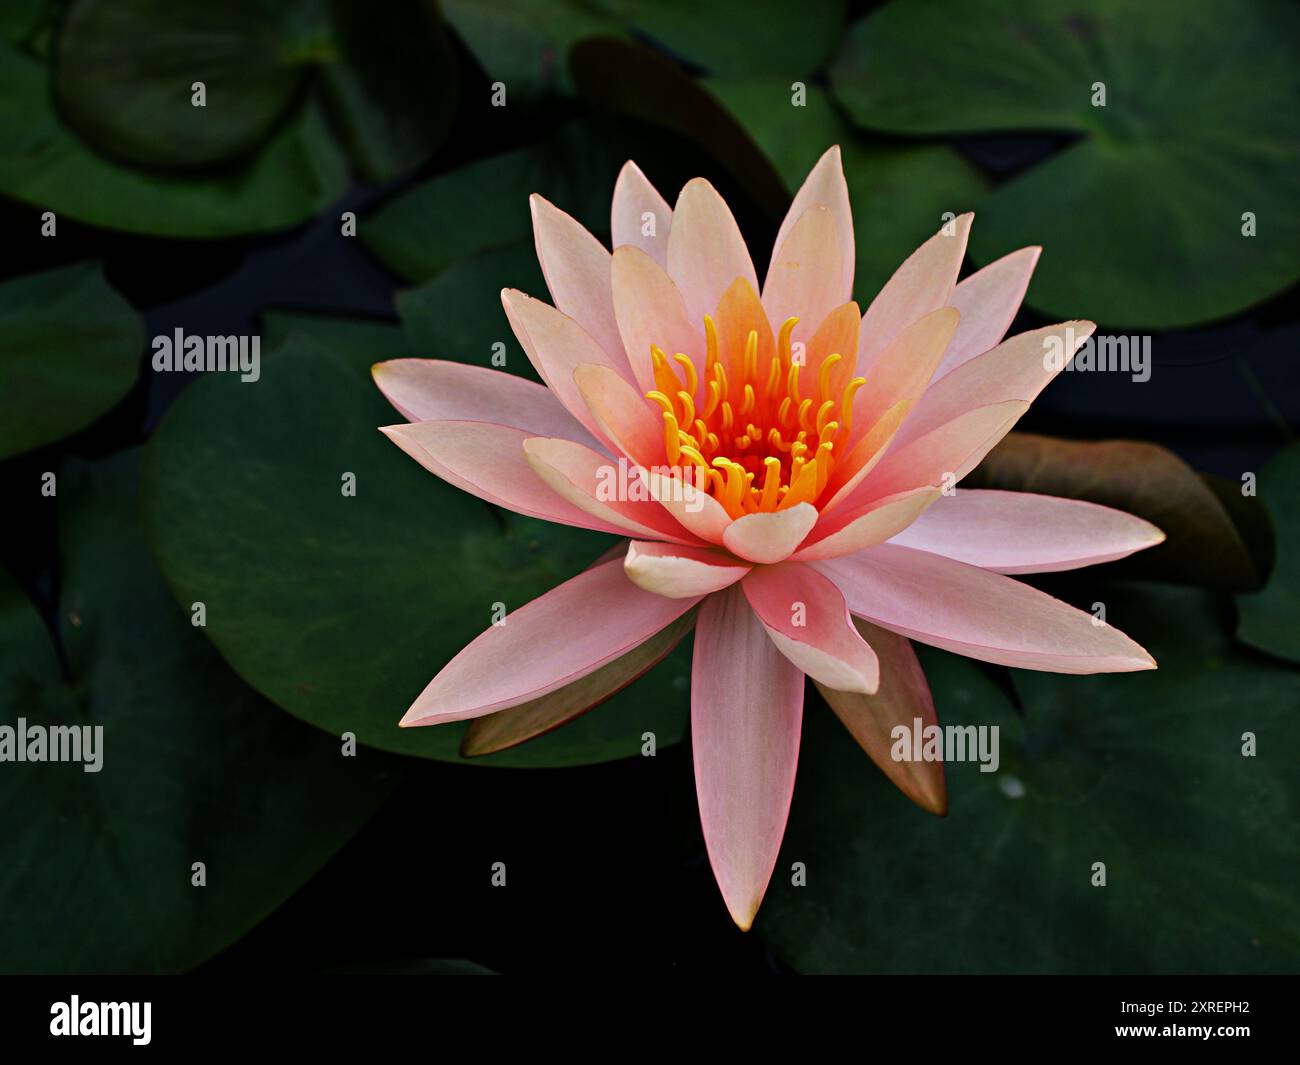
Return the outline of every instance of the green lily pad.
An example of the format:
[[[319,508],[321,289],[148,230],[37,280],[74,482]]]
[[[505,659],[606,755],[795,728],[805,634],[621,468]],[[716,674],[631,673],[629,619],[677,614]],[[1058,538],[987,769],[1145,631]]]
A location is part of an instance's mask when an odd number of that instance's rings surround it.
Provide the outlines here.
[[[978,170],[947,146],[867,142],[846,123],[822,88],[806,85],[798,107],[787,78],[712,79],[704,84],[742,124],[779,171],[792,196],[822,154],[834,144],[840,145],[854,221],[856,258],[854,289],[864,308],[910,254],[943,225],[945,212],[954,216],[970,209],[985,194],[988,184]]]
[[[1272,972],[1300,970],[1300,918],[1294,904],[1294,871],[1300,864],[1300,843],[1289,827],[1300,786],[1293,764],[1300,737],[1300,672],[1258,661],[1236,649],[1212,597],[1201,590],[1118,584],[1088,592],[1107,604],[1108,616],[1155,654],[1161,668],[1144,673],[1071,677],[1012,671],[1026,709],[1019,717],[971,666],[947,656],[923,655],[942,723],[1000,726],[1000,768],[985,775],[973,761],[945,765],[951,812],[941,820],[911,808],[870,764],[829,711],[808,713],[790,828],[757,928],[777,952],[802,972],[1121,973]],[[807,863],[807,887],[793,887],[786,872],[795,860]],[[1243,757],[1243,735],[1256,737],[1255,756]],[[1105,864],[1105,886],[1093,886],[1098,862]]]
[[[128,303],[108,285],[98,264],[84,263],[0,283],[0,368],[5,384],[0,394],[0,459],[37,448],[79,431],[110,409],[129,392],[138,374],[144,337],[142,323]]]
[[[1300,662],[1300,557],[1295,550],[1300,543],[1300,445],[1293,444],[1278,455],[1260,473],[1257,486],[1258,498],[1263,504],[1273,523],[1277,553],[1273,572],[1265,588],[1258,594],[1237,599],[1240,620],[1238,637],[1250,645],[1295,662]]]
[[[402,326],[394,322],[303,312],[270,310],[262,313],[262,343],[269,352],[283,345],[293,333],[297,333],[332,348],[357,354],[374,362],[420,354],[419,350],[411,344]]]
[[[261,143],[297,94],[306,71],[297,53],[309,4],[267,0],[226,0],[218,5],[199,0],[80,0],[69,9],[61,30],[54,71],[54,89],[64,116],[92,145],[109,155],[146,166],[196,166],[224,162],[248,153]],[[194,106],[194,84],[203,83],[204,106]]]
[[[31,729],[59,726],[103,727],[99,741],[79,752],[84,762],[5,762],[0,770],[0,798],[12,813],[0,842],[0,968],[11,973],[175,972],[193,967],[232,943],[300,887],[362,825],[398,780],[394,761],[368,751],[344,758],[340,743],[292,721],[237,680],[171,596],[143,546],[136,511],[138,455],[127,452],[102,463],[65,469],[58,484],[62,532],[62,597],[57,619],[68,666],[65,674],[40,614],[7,576],[0,577],[0,722],[6,730]],[[203,862],[206,886],[194,886],[195,862]]]
[[[399,729],[398,721],[427,681],[493,619],[494,603],[513,610],[579,572],[613,542],[608,537],[504,513],[426,473],[376,430],[400,419],[371,382],[372,352],[330,347],[297,335],[264,360],[261,381],[247,386],[232,375],[211,375],[194,382],[173,406],[150,442],[145,477],[146,514],[154,553],[180,600],[208,603],[208,635],[239,675],[280,706],[335,735],[351,730],[365,744],[406,754],[456,761],[465,724]],[[507,752],[472,760],[475,764],[527,766],[574,765],[636,755],[644,732],[655,732],[659,746],[681,739],[687,716],[688,661],[681,649],[643,679],[571,725]],[[345,474],[355,474],[355,496],[343,495]]]
[[[892,3],[855,25],[831,74],[832,88],[857,123],[872,129],[921,135],[1009,131],[1059,131],[1077,133],[1081,140],[996,189],[980,207],[970,240],[973,258],[986,263],[1024,245],[1047,246],[1028,299],[1031,305],[1059,319],[1086,314],[1113,325],[1172,328],[1225,317],[1281,292],[1299,280],[1300,219],[1293,208],[1300,193],[1300,71],[1292,44],[1300,33],[1300,12],[1294,4],[1259,0],[1189,9],[1175,0],[1046,0],[1029,6],[1013,0],[971,0],[958,17],[943,3]],[[1257,235],[1242,235],[1249,213]],[[1093,104],[1104,85],[1105,106]]]
[[[385,181],[414,168],[432,155],[448,134],[455,110],[457,58],[432,0],[388,0],[380,5],[363,0],[331,0],[333,53],[321,66],[322,87],[340,133],[360,174],[368,180]]]
[[[52,104],[45,66],[8,46],[0,46],[0,193],[74,219],[107,228],[171,237],[218,237],[280,229],[311,218],[343,193],[347,183],[347,163],[329,131],[319,107],[310,100],[243,166],[210,174],[188,175],[120,165],[96,153],[62,123]]]
[[[608,230],[612,195],[618,172],[628,157],[619,139],[603,136],[589,124],[570,123],[542,144],[473,162],[413,187],[361,222],[357,230],[368,249],[397,274],[411,281],[426,281],[456,261],[488,251],[533,246],[529,195],[539,193],[599,234]],[[495,299],[502,285],[512,282],[499,282],[490,288]]]

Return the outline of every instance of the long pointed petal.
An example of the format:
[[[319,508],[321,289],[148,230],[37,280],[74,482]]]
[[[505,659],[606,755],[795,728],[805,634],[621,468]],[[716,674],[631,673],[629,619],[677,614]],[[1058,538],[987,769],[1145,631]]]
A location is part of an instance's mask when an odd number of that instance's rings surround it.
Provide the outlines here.
[[[775,240],[772,261],[768,273],[767,283],[771,282],[771,274],[784,243],[808,208],[814,205],[823,205],[829,209],[834,220],[839,261],[838,277],[843,293],[839,304],[851,299],[855,265],[854,233],[849,195],[843,172],[840,147],[836,144],[825,152],[809,173],[793,200]]]
[[[557,494],[540,479],[527,461],[523,445],[533,434],[520,429],[483,422],[449,421],[427,421],[382,427],[380,431],[425,468],[464,491],[493,504],[527,516],[577,527],[624,535],[627,530],[584,511]]]
[[[1164,541],[1164,533],[1149,522],[1119,510],[1088,502],[1029,493],[964,488],[942,499],[894,537],[892,542],[1005,574],[1018,574],[1067,570],[1119,559]]]
[[[970,657],[1015,667],[1074,674],[1133,671],[1154,668],[1156,663],[1146,651],[1120,631],[1067,604],[1008,577],[939,556],[886,543],[851,556],[813,564],[834,581],[846,597],[851,612],[901,635]]]
[[[404,358],[374,364],[371,375],[387,399],[408,421],[445,420],[490,422],[509,426],[536,435],[569,439],[593,448],[601,446],[548,388],[513,374],[474,365],[434,359]]]
[[[887,541],[904,531],[941,496],[941,489],[933,487],[922,487],[872,501],[850,510],[837,510],[832,515],[824,516],[807,541],[791,558],[796,562],[821,560],[850,554]]]
[[[869,306],[863,318],[856,373],[867,375],[878,356],[903,329],[921,317],[949,303],[964,254],[973,214],[966,213],[953,220],[951,234],[942,229],[917,249],[899,268]]]
[[[770,320],[778,325],[791,316],[800,317],[800,322],[793,336],[806,342],[832,310],[846,302],[851,294],[851,279],[847,284],[842,275],[842,263],[838,245],[838,223],[831,209],[822,205],[813,205],[807,209],[778,248],[772,262],[762,294],[763,305]]]
[[[497,711],[549,694],[586,676],[643,643],[691,609],[698,600],[665,598],[639,589],[625,577],[622,559],[615,559],[581,573],[505,617],[500,624],[491,626],[453,658],[422,692],[400,723],[405,727],[466,719]]]
[[[703,318],[692,320],[688,315],[683,295],[663,268],[637,246],[623,246],[615,250],[612,262],[612,288],[616,318],[622,342],[639,390],[642,394],[658,387],[655,381],[651,351],[652,345],[660,347],[670,360],[677,352],[688,355],[699,369],[703,370]]]
[[[667,270],[684,298],[689,320],[702,322],[704,315],[713,313],[722,295],[737,277],[744,277],[757,292],[759,287],[752,261],[734,217],[722,198],[708,181],[698,177],[687,183],[677,201],[668,247]]]
[[[710,862],[731,917],[742,930],[749,929],[771,878],[787,821],[797,766],[803,703],[803,675],[773,644],[739,588],[733,587],[705,599],[697,618],[692,685],[692,746],[700,817]]]
[[[601,435],[635,463],[648,467],[665,463],[663,423],[652,411],[647,400],[621,376],[604,366],[586,364],[577,367],[573,373],[574,384],[592,416]]]
[[[614,189],[611,212],[611,227],[612,245],[615,250],[622,245],[635,245],[648,254],[662,267],[666,266],[668,241],[672,217],[672,209],[634,162],[628,161],[619,173]]]
[[[727,549],[740,557],[756,563],[773,564],[789,557],[800,545],[818,521],[818,510],[805,501],[785,510],[747,514],[731,522],[723,532],[723,542]]]
[[[751,607],[780,652],[811,678],[836,690],[870,693],[876,691],[880,682],[879,664],[875,653],[854,627],[843,595],[831,581],[812,568],[793,562],[775,566],[755,568],[740,584]]]
[[[1010,253],[969,276],[955,286],[949,304],[961,312],[961,323],[935,377],[941,377],[970,359],[992,349],[1002,341],[1021,304],[1042,249],[1035,245]]]
[[[537,194],[530,197],[536,249],[545,280],[556,307],[575,321],[612,357],[623,350],[614,315],[610,279],[611,253],[576,220]]]
[[[630,651],[582,678],[537,699],[473,719],[468,727],[460,748],[460,755],[467,757],[483,756],[514,747],[567,724],[625,688],[662,661],[694,626],[695,614],[688,612]]]
[[[877,766],[906,796],[923,809],[940,816],[946,815],[948,806],[943,761],[895,760],[892,754],[894,743],[892,732],[897,726],[905,726],[910,734],[919,718],[922,730],[939,724],[929,685],[908,639],[860,619],[853,619],[857,630],[879,656],[881,679],[879,690],[872,695],[834,690],[818,683],[818,689],[849,732]]]

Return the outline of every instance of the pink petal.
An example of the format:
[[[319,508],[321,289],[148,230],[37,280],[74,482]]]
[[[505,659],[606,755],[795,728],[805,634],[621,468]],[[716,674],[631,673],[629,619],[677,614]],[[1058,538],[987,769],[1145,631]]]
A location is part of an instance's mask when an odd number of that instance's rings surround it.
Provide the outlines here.
[[[776,566],[755,568],[740,584],[751,607],[776,646],[795,666],[818,682],[836,690],[869,694],[878,690],[879,666],[875,653],[854,628],[844,597],[832,582],[813,569],[792,561]]]
[[[943,556],[1000,573],[1015,574],[1067,570],[1114,560],[1163,542],[1165,535],[1154,525],[1122,511],[1089,502],[1027,493],[963,488],[942,499],[892,539],[894,543]]]
[[[641,394],[621,376],[605,366],[583,364],[573,371],[573,381],[594,420],[600,434],[635,463],[648,467],[665,462],[664,426],[661,418]]]
[[[894,744],[893,729],[901,724],[911,733],[919,717],[922,730],[939,724],[928,682],[908,639],[859,619],[853,619],[857,630],[879,656],[881,679],[879,690],[873,695],[837,691],[818,684],[819,690],[832,709],[870,758],[907,797],[924,809],[939,816],[946,815],[948,804],[942,761],[895,760],[892,755]]]
[[[924,315],[903,328],[876,359],[868,376],[868,384],[857,393],[853,407],[853,431],[849,439],[855,442],[868,432],[890,408],[903,401],[914,407],[925,392],[958,325],[959,313],[951,307],[943,307]],[[1012,397],[992,396],[989,401]]]
[[[1021,304],[1042,249],[1034,245],[1011,253],[981,269],[956,285],[948,303],[961,312],[961,322],[946,355],[935,375],[938,379],[968,360],[993,348],[1003,339]]]
[[[941,494],[940,488],[922,487],[871,501],[851,509],[842,508],[829,515],[824,514],[811,536],[791,558],[795,561],[813,561],[846,555],[887,541],[906,530]]]
[[[1095,324],[1085,321],[1073,321],[1019,334],[985,353],[972,358],[939,381],[935,381],[918,402],[899,433],[897,442],[900,446],[976,407],[1006,400],[1032,402],[1095,330]],[[1058,354],[1064,356],[1060,360],[1050,357]]]
[[[1132,671],[1155,668],[1155,662],[1147,652],[1120,631],[1036,589],[998,574],[936,555],[886,543],[854,555],[814,564],[842,590],[852,612],[899,634],[970,657],[1014,667],[1073,674]]]
[[[723,531],[723,544],[734,554],[755,563],[772,564],[789,557],[799,546],[817,522],[819,511],[811,504],[804,502],[784,510],[747,514],[731,522]]]
[[[526,458],[536,474],[556,494],[592,517],[634,536],[668,540],[682,544],[697,544],[699,539],[687,533],[654,499],[633,497],[633,493],[643,491],[636,468],[624,462],[621,468],[615,461],[579,444],[557,439],[532,438],[525,441],[523,447]]]
[[[590,337],[575,321],[548,304],[517,290],[502,290],[502,303],[513,331],[535,369],[554,395],[574,417],[593,433],[600,437],[600,430],[573,381],[573,373],[577,366],[586,364],[606,366],[631,384],[635,384],[635,379],[621,351],[610,354]]]
[[[843,303],[851,299],[855,265],[854,233],[849,195],[843,172],[840,147],[836,145],[828,149],[809,173],[791,204],[774,243],[772,263],[769,267],[767,285],[771,282],[779,252],[808,208],[814,205],[822,205],[829,209],[834,220],[839,261],[837,276],[842,287],[842,296],[835,304]],[[794,310],[794,314],[808,313]],[[779,327],[781,319],[774,319]],[[809,325],[815,327],[816,320]]]
[[[953,219],[953,235],[945,235],[942,228],[903,263],[868,308],[863,318],[856,373],[866,376],[877,358],[900,332],[917,319],[949,303],[965,252],[972,214],[967,213]]]
[[[791,317],[801,318],[793,336],[806,342],[831,311],[846,302],[851,294],[851,277],[847,282],[842,274],[842,260],[838,245],[838,223],[830,208],[814,204],[804,212],[774,255],[762,294],[763,305],[770,321],[778,325]]]
[[[635,648],[688,611],[698,600],[666,598],[642,591],[625,578],[622,560],[616,559],[583,572],[506,616],[499,624],[491,626],[456,655],[425,688],[400,723],[405,727],[466,719],[497,711],[552,692],[586,675]]]
[[[442,420],[492,422],[517,428],[530,434],[564,438],[593,447],[601,447],[548,388],[512,374],[473,365],[434,359],[402,358],[375,364],[372,368],[373,379],[389,401],[409,421]]]
[[[720,551],[650,542],[634,541],[629,545],[625,560],[625,570],[630,580],[644,590],[673,598],[697,597],[721,590],[741,579],[751,568]]]
[[[696,629],[692,686],[692,742],[696,785],[703,832],[712,868],[731,916],[743,931],[750,927],[771,878],[786,825],[797,766],[803,703],[803,674],[778,651],[736,587],[710,596],[700,608]]]
[[[1023,401],[1008,401],[974,409],[905,444],[895,443],[870,473],[843,501],[843,506],[856,506],[873,499],[924,486],[950,487],[963,478],[1006,434],[1028,407]]]
[[[670,360],[678,353],[688,355],[702,374],[704,361],[703,320],[701,316],[694,325],[688,316],[682,295],[666,272],[647,254],[635,246],[622,246],[615,251],[612,262],[612,289],[616,316],[623,344],[639,390],[643,394],[658,387],[654,378],[651,346],[658,346]]]
[[[650,494],[686,529],[701,539],[713,544],[722,544],[726,530],[732,523],[732,519],[718,501],[702,489],[678,476],[672,476],[662,472],[666,467],[642,469],[641,476]]]
[[[629,160],[619,173],[614,190],[611,213],[612,244],[615,251],[622,245],[633,245],[650,255],[660,267],[666,266],[668,240],[672,217],[672,209],[635,163]],[[644,232],[652,227],[653,233]]]
[[[533,434],[516,428],[484,422],[456,421],[426,421],[382,427],[380,431],[428,470],[462,490],[514,512],[562,524],[623,535],[625,529],[587,513],[556,494],[537,476],[524,455],[523,444]]]
[[[541,267],[555,306],[579,324],[596,343],[612,356],[623,350],[614,315],[610,283],[610,252],[578,222],[536,193],[530,197],[536,249]]]
[[[711,314],[725,291],[737,277],[744,277],[757,292],[759,287],[754,267],[737,224],[723,199],[708,181],[696,177],[684,187],[677,201],[668,247],[667,269],[685,301],[688,320],[701,323],[705,314]]]

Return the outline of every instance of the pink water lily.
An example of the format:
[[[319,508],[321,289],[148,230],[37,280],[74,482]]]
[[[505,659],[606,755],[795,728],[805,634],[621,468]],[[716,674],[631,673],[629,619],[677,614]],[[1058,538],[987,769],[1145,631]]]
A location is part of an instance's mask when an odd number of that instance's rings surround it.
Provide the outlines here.
[[[891,727],[937,717],[911,639],[992,663],[1066,674],[1153,669],[1152,656],[1118,630],[1009,576],[1076,568],[1125,556],[1163,540],[1161,531],[1132,515],[1089,503],[1030,494],[953,488],[1010,429],[1062,364],[1044,353],[1063,349],[1067,359],[1095,328],[1080,320],[1003,339],[1025,292],[1040,249],[1023,248],[957,282],[972,215],[954,218],[904,262],[862,315],[853,300],[854,234],[839,150],[831,147],[808,175],[781,226],[762,287],[736,222],[718,192],[703,178],[687,183],[672,209],[630,161],[617,178],[612,205],[613,254],[571,217],[536,194],[531,201],[537,251],[554,306],[510,289],[501,296],[513,331],[545,384],[458,362],[400,359],[375,366],[378,386],[409,422],[382,430],[420,464],[467,492],[524,515],[632,538],[627,547],[487,628],[431,681],[400,722],[406,727],[472,719],[509,722],[512,743],[575,716],[652,666],[694,625],[691,731],[699,807],[707,850],[726,905],[740,928],[750,927],[774,869],[793,791],[807,674],[867,753],[912,800],[940,815],[947,804],[941,763],[900,763],[889,756]]]

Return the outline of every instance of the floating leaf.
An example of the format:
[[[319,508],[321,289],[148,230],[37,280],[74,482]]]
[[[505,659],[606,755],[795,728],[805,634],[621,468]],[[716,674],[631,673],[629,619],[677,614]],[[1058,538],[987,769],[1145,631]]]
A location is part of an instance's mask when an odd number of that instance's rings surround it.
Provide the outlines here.
[[[1292,4],[1262,0],[1188,8],[1175,0],[1046,0],[1029,6],[1014,0],[971,0],[955,19],[951,5],[936,2],[890,3],[854,26],[831,73],[832,89],[862,126],[907,135],[1059,130],[1079,135],[1077,143],[1005,183],[981,203],[971,237],[971,254],[983,264],[1024,245],[1046,245],[1028,300],[1057,319],[1086,315],[1109,324],[1168,329],[1231,315],[1290,287],[1300,276],[1294,249],[1300,245],[1300,218],[1292,207],[1300,196],[1300,71],[1292,44],[1300,33],[1300,11]]]
[[[397,722],[425,685],[461,648],[491,624],[497,603],[512,611],[578,572],[608,544],[608,538],[498,511],[426,472],[383,437],[376,428],[400,420],[370,380],[371,352],[325,345],[299,335],[265,359],[260,381],[246,385],[232,375],[209,375],[188,387],[150,440],[145,483],[146,514],[155,554],[180,600],[208,603],[208,635],[236,671],[275,703],[335,735],[351,730],[362,743],[402,753],[455,761],[465,724],[399,729]],[[511,765],[573,765],[636,755],[645,731],[656,732],[660,747],[680,739],[686,722],[685,668],[671,660],[594,712],[535,742],[474,762]],[[348,473],[355,476],[355,495],[344,495]]]
[[[973,665],[948,655],[922,655],[943,725],[999,726],[999,768],[984,774],[975,762],[946,763],[949,816],[939,820],[911,807],[874,768],[832,714],[809,708],[787,841],[756,927],[767,942],[800,972],[953,973],[1151,973],[1296,971],[1300,966],[1300,918],[1294,904],[1294,871],[1300,863],[1300,840],[1285,826],[1300,797],[1293,756],[1300,739],[1300,672],[1257,661],[1233,648],[1223,618],[1204,591],[1150,585],[1106,589],[1108,616],[1156,654],[1159,670],[1120,675],[1070,676],[1013,671],[1026,708],[1019,718]],[[794,861],[806,863],[807,886],[792,886],[787,871]],[[1258,740],[1255,756],[1242,756],[1247,731]],[[1106,886],[1093,886],[1103,862]]]
[[[82,429],[116,404],[130,389],[138,373],[144,336],[141,322],[127,302],[108,285],[98,264],[79,264],[0,283],[0,368],[5,384],[0,393],[0,459],[48,444]]]
[[[285,228],[310,218],[341,195],[347,183],[346,162],[328,131],[318,107],[309,102],[281,128],[251,160],[230,172],[190,175],[119,165],[96,153],[61,122],[51,103],[46,67],[11,48],[0,45],[0,192],[61,216],[109,228],[169,237],[217,237]]]
[[[1224,506],[1202,478],[1173,453],[1155,444],[1133,441],[1071,441],[1015,431],[1009,434],[962,484],[972,487],[1022,491],[1089,501],[1132,513],[1153,523],[1165,533],[1167,541],[1132,558],[1108,564],[1107,571],[1200,585],[1224,591],[1241,591],[1259,587],[1260,576],[1252,556]]]
[[[1258,594],[1236,600],[1241,618],[1237,636],[1248,644],[1292,661],[1300,662],[1300,554],[1296,554],[1300,546],[1300,445],[1293,444],[1278,455],[1260,473],[1257,486],[1258,498],[1266,509],[1273,523],[1277,553],[1274,570],[1265,588]]]
[[[296,723],[240,683],[169,594],[140,537],[136,512],[136,454],[126,453],[99,464],[65,470],[59,484],[63,565],[59,622],[67,664],[66,678],[41,617],[16,585],[0,574],[0,724],[12,735],[62,726],[103,729],[100,740],[80,750],[82,762],[6,761],[0,769],[0,796],[11,814],[0,842],[0,969],[13,973],[175,972],[193,967],[232,943],[298,889],[366,820],[398,780],[393,761],[370,751],[344,758],[340,742]],[[202,863],[207,886],[194,886],[195,863]]]

